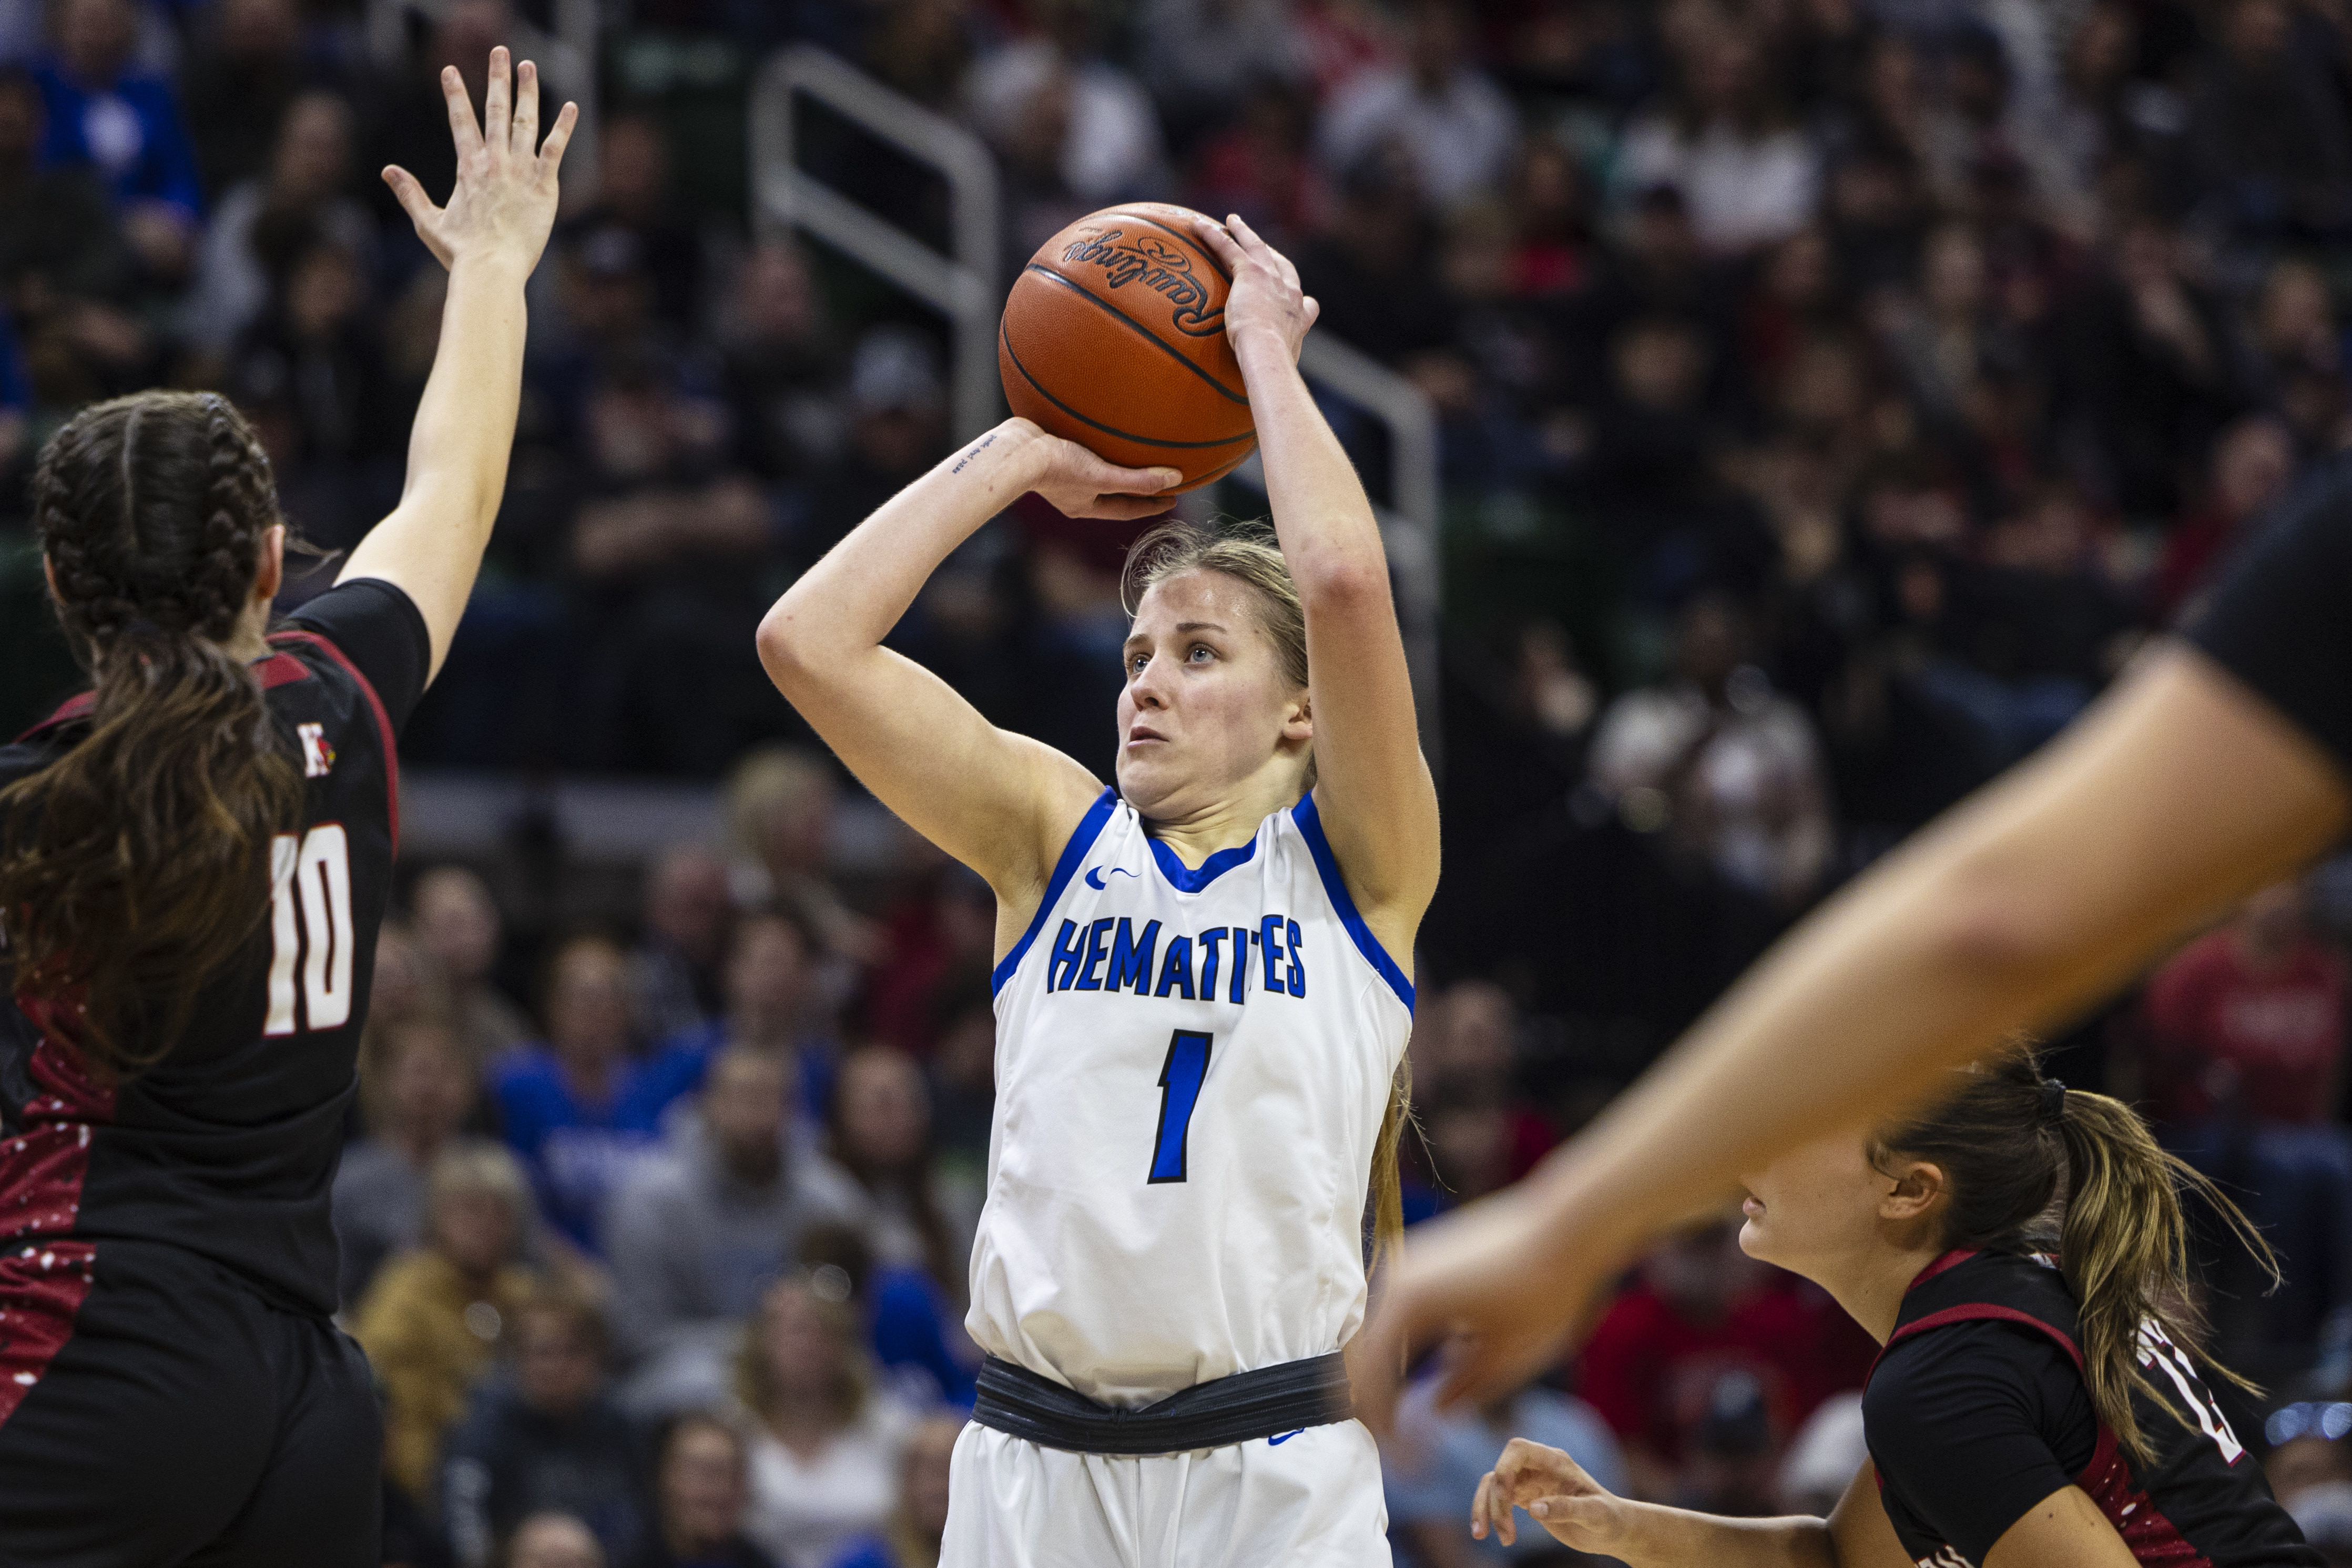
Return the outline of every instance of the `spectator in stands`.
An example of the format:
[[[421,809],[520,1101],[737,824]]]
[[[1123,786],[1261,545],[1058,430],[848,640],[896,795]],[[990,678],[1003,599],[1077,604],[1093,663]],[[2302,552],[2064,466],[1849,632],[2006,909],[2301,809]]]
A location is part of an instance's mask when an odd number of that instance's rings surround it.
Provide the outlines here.
[[[33,313],[57,300],[122,300],[127,294],[135,263],[116,226],[110,192],[97,171],[82,163],[51,167],[41,161],[48,112],[37,79],[20,65],[0,65],[0,294],[14,310]]]
[[[462,1421],[449,1435],[440,1470],[443,1513],[458,1568],[489,1568],[497,1542],[534,1514],[562,1511],[587,1525],[607,1560],[626,1561],[651,1540],[654,1514],[646,1482],[648,1466],[636,1432],[605,1392],[606,1334],[602,1314],[586,1298],[563,1290],[542,1290],[520,1304],[513,1323],[511,1368],[477,1389]]]
[[[651,280],[654,316],[680,336],[694,333],[703,325],[702,294],[708,265],[702,237],[695,222],[677,207],[667,139],[658,122],[645,114],[625,113],[605,120],[599,127],[595,186],[568,226],[581,232],[614,227],[633,235],[643,265]]]
[[[444,866],[427,871],[416,881],[410,900],[413,928],[423,947],[437,962],[449,986],[458,1026],[477,1060],[488,1065],[532,1037],[530,1021],[492,981],[503,947],[503,921],[487,883],[474,871],[459,866]]]
[[[1384,362],[1400,365],[1419,354],[1452,345],[1457,330],[1450,300],[1429,283],[1438,271],[1434,228],[1423,211],[1414,165],[1400,148],[1380,143],[1339,172],[1338,206],[1328,230],[1307,244],[1295,258],[1303,284],[1320,304],[1322,327]]]
[[[868,1045],[844,1058],[835,1082],[827,1148],[834,1160],[856,1180],[874,1204],[873,1239],[877,1260],[885,1268],[921,1269],[950,1302],[961,1302],[977,1213],[962,1210],[935,1173],[929,1093],[915,1059],[891,1047]]]
[[[350,104],[333,93],[312,90],[291,100],[276,128],[267,166],[225,190],[207,226],[184,313],[184,335],[193,346],[223,355],[245,331],[263,319],[271,300],[273,275],[284,275],[299,246],[313,238],[335,243],[355,258],[364,278],[376,266],[378,232],[373,213],[350,195],[353,128]]]
[[[520,1047],[493,1070],[492,1087],[507,1140],[527,1163],[545,1216],[572,1242],[593,1254],[602,1252],[601,1211],[630,1166],[651,1152],[663,1111],[695,1081],[692,1073],[666,1058],[642,1064],[633,1058],[626,961],[617,945],[603,935],[582,935],[562,942],[550,962],[545,1010],[548,1025],[546,1042]]]
[[[758,883],[760,894],[799,918],[817,939],[824,953],[851,962],[861,962],[878,952],[879,931],[845,904],[831,880],[832,843],[841,789],[832,767],[820,754],[781,747],[762,747],[741,756],[727,777],[725,791],[730,830],[740,851],[749,857],[748,879]]]
[[[1443,210],[1476,193],[1499,190],[1518,138],[1510,101],[1474,60],[1476,20],[1460,0],[1417,0],[1410,8],[1411,35],[1402,64],[1360,74],[1333,96],[1323,114],[1317,136],[1327,167],[1345,170],[1381,146],[1400,148],[1413,161],[1421,196]]]
[[[480,1077],[455,1030],[446,1021],[427,1016],[386,1017],[371,1012],[361,1051],[361,1106],[369,1134],[345,1147],[332,1186],[333,1222],[341,1252],[341,1296],[346,1307],[355,1307],[387,1258],[417,1246],[424,1235],[428,1173],[475,1110],[480,1096]]]
[[[720,332],[722,376],[736,462],[766,483],[803,482],[840,450],[846,422],[839,406],[837,354],[804,251],[790,241],[773,240],[757,246],[740,263]]]
[[[902,1455],[898,1502],[884,1531],[847,1542],[830,1562],[830,1568],[936,1568],[940,1562],[948,1514],[952,1453],[964,1424],[959,1416],[931,1415],[917,1423],[908,1436]]]
[[[2220,48],[2210,53],[2191,106],[2190,142],[2198,156],[2201,182],[2240,228],[2253,234],[2336,231],[2352,216],[2352,148],[2346,140],[2352,128],[2337,78],[2321,63],[2346,46],[2339,26],[2276,0],[2234,0],[2221,9]]]
[[[968,1205],[982,1192],[993,1116],[995,1020],[987,976],[981,973],[942,991],[938,1000],[939,1040],[931,1058],[933,1120],[942,1180],[964,1190]]]
[[[2249,415],[2228,426],[2213,446],[2210,483],[2204,503],[2183,518],[2166,536],[2164,551],[2148,585],[2151,605],[2162,617],[2172,618],[2210,585],[2248,534],[2249,528],[2285,497],[2294,478],[2296,456],[2290,432],[2280,420],[2268,415]]]
[[[1828,868],[1832,842],[1822,759],[1811,723],[1801,709],[1779,693],[1751,658],[1748,616],[1728,595],[1709,591],[1694,596],[1678,618],[1675,673],[1670,682],[1621,695],[1601,718],[1591,755],[1591,781],[1622,810],[1648,813],[1654,826],[1670,821],[1724,883],[1780,910],[1794,911],[1812,894]]]
[[[2312,1343],[2328,1314],[2352,1310],[2352,1139],[2337,1120],[2343,1095],[2347,975],[2344,956],[2310,929],[2305,889],[2290,881],[2248,900],[2231,922],[2189,944],[2149,980],[2142,1005],[2148,1045],[2147,1084],[2168,1142],[2200,1169],[2230,1182],[2285,1261],[2286,1283],[2269,1301],[2223,1310],[2224,1331],[2259,1334],[2273,1344]],[[2260,1310],[2259,1327],[2235,1321],[2243,1310]]]
[[[704,844],[688,843],[671,846],[656,858],[646,875],[638,942],[630,953],[632,991],[640,1037],[659,1041],[705,1026],[721,1006],[724,964],[734,912],[725,862]]]
[[[1638,1281],[1612,1302],[1585,1346],[1579,1390],[1605,1418],[1624,1447],[1634,1495],[1663,1501],[1677,1496],[1691,1444],[1713,1414],[1719,1421],[1708,1439],[1722,1449],[1741,1447],[1752,1418],[1743,1400],[1717,1386],[1722,1374],[1738,1370],[1752,1373],[1762,1396],[1765,1424],[1773,1436],[1789,1431],[1830,1394],[1859,1385],[1873,1352],[1870,1341],[1827,1296],[1749,1259],[1737,1247],[1736,1225],[1709,1224],[1662,1243],[1646,1257]]]
[[[389,918],[381,928],[370,994],[368,1025],[383,1026],[425,1016],[454,1026],[455,1010],[450,989],[436,960],[424,949],[408,922]],[[458,1041],[476,1077],[479,1077],[480,1062],[460,1033]]]
[[[581,1521],[563,1513],[542,1513],[522,1521],[516,1528],[501,1559],[502,1568],[606,1568],[608,1559],[592,1531]]]
[[[1427,1568],[1473,1568],[1476,1565],[1557,1559],[1557,1544],[1538,1531],[1525,1532],[1516,1546],[1472,1540],[1468,1530],[1469,1501],[1503,1446],[1516,1436],[1567,1452],[1599,1485],[1616,1492],[1630,1485],[1621,1446],[1599,1414],[1581,1400],[1537,1384],[1486,1405],[1441,1414],[1434,1405],[1435,1378],[1423,1378],[1405,1392],[1396,1415],[1398,1439],[1382,1447],[1384,1488],[1391,1528]]]
[[[511,1155],[494,1144],[463,1143],[442,1152],[426,1184],[425,1246],[383,1266],[351,1319],[352,1332],[366,1352],[384,1392],[384,1467],[388,1479],[417,1505],[431,1508],[443,1436],[463,1413],[470,1385],[491,1363],[533,1284],[517,1260],[530,1203],[523,1174]]]
[[[1558,1142],[1558,1131],[1520,1096],[1517,1080],[1522,1022],[1517,1005],[1503,986],[1487,980],[1471,979],[1455,982],[1425,1000],[1409,1060],[1416,1102],[1434,1099],[1449,1086],[1466,1086],[1493,1094],[1505,1106],[1506,1130],[1502,1180],[1517,1181]]]
[[[205,191],[214,202],[240,183],[260,175],[273,157],[272,145],[282,143],[284,118],[315,74],[303,60],[302,14],[298,0],[224,0],[213,9],[208,31],[179,75],[186,114]]]
[[[120,205],[123,236],[150,272],[160,279],[177,283],[187,268],[204,206],[199,173],[174,92],[169,81],[140,71],[131,61],[139,28],[131,0],[61,0],[51,10],[54,52],[37,70],[48,114],[42,159],[47,163],[89,163],[105,177]]]
[[[1328,219],[1332,198],[1328,178],[1311,154],[1315,104],[1303,85],[1287,78],[1263,77],[1252,85],[1232,128],[1210,132],[1192,154],[1183,200],[1197,210],[1223,215],[1236,213],[1285,254],[1296,254]]]
[[[936,353],[929,340],[903,325],[887,324],[870,329],[857,340],[850,363],[846,390],[847,426],[839,453],[813,469],[806,485],[805,510],[794,531],[791,552],[794,568],[804,571],[877,508],[940,458],[945,440],[945,391],[939,375]]]
[[[1685,192],[1698,237],[1719,255],[1743,252],[1792,235],[1809,220],[1820,192],[1819,153],[1774,99],[1775,89],[1752,36],[1725,18],[1686,27],[1677,51],[1677,88],[1671,100],[1631,126],[1622,145],[1620,180],[1630,193],[1669,184]]]
[[[884,915],[885,955],[865,986],[866,1030],[881,1040],[919,1058],[929,1058],[941,1023],[939,1007],[941,992],[989,973],[994,965],[995,910],[993,893],[980,877],[910,833],[905,835],[900,854],[907,893],[894,900]]]
[[[782,1067],[787,1118],[814,1133],[826,1117],[840,1050],[816,947],[807,926],[793,916],[772,910],[755,910],[739,919],[729,938],[722,978],[722,1013],[711,1022],[666,1041],[661,1062],[689,1083],[698,1080],[706,1064],[723,1049],[739,1048],[775,1059]]]
[[[1491,1083],[1458,1077],[1442,1081],[1424,1103],[1417,1100],[1413,1110],[1423,1131],[1401,1170],[1404,1221],[1413,1225],[1457,1205],[1494,1193],[1505,1185],[1509,1155],[1510,1116],[1502,1089]]]
[[[631,1360],[646,1362],[627,1396],[634,1409],[676,1409],[709,1402],[725,1392],[724,1361],[735,1327],[755,1310],[768,1287],[798,1265],[800,1238],[814,1224],[870,1224],[871,1203],[856,1183],[824,1156],[787,1114],[786,1059],[735,1043],[716,1053],[696,1102],[696,1115],[684,1120],[660,1154],[634,1167],[617,1187],[605,1227],[614,1286],[614,1311],[623,1350]]]
[[[790,1279],[772,1287],[744,1336],[736,1375],[736,1394],[758,1423],[751,1451],[752,1508],[746,1532],[785,1568],[824,1568],[846,1540],[884,1527],[895,1505],[900,1457],[913,1419],[893,1396],[876,1388],[872,1366],[851,1310],[841,1297],[820,1294],[812,1280]]]
[[[1860,1391],[1849,1391],[1831,1395],[1807,1418],[1790,1443],[1775,1487],[1776,1512],[1828,1519],[1868,1457]]]
[[[660,1441],[656,1482],[656,1527],[646,1547],[623,1568],[778,1568],[776,1562],[742,1533],[750,1501],[748,1439],[732,1421],[707,1412],[688,1412],[667,1424]]]
[[[1302,82],[1308,65],[1303,35],[1293,21],[1291,6],[1277,0],[1150,0],[1143,8],[1143,75],[1180,150],[1190,146],[1204,132],[1248,117],[1256,95],[1267,84]],[[1256,214],[1244,214],[1256,227]]]

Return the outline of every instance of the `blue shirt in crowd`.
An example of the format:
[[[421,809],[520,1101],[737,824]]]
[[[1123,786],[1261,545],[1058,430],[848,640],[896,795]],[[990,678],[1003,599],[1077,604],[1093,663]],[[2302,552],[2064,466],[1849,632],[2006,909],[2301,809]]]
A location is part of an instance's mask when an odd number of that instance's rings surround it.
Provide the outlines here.
[[[1487,1412],[1468,1408],[1440,1415],[1433,1407],[1434,1379],[1425,1379],[1409,1389],[1399,1405],[1398,1426],[1410,1441],[1383,1447],[1382,1460],[1387,1503],[1393,1525],[1433,1523],[1458,1528],[1467,1542],[1470,1510],[1476,1487],[1511,1437],[1519,1436],[1567,1452],[1600,1486],[1622,1496],[1629,1485],[1622,1448],[1603,1419],[1586,1403],[1539,1386],[1523,1390],[1489,1421]],[[1507,1549],[1493,1538],[1472,1544],[1478,1560],[1498,1563],[1559,1551],[1559,1543],[1532,1520],[1521,1518],[1517,1546]],[[1410,1452],[1419,1461],[1409,1467],[1401,1461]]]
[[[657,1141],[663,1111],[700,1080],[700,1060],[673,1052],[617,1068],[612,1096],[601,1106],[587,1105],[573,1094],[552,1051],[541,1043],[519,1048],[496,1068],[493,1087],[506,1136],[530,1173],[544,1215],[570,1238],[593,1254],[602,1251],[599,1221],[607,1197],[629,1165],[646,1155]]]

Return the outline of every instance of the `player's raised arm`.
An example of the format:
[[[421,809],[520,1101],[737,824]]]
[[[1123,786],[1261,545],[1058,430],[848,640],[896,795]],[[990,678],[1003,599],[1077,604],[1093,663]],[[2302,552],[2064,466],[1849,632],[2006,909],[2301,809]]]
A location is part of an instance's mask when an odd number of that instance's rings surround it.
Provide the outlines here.
[[[559,165],[578,114],[567,101],[543,140],[539,137],[539,83],[534,63],[521,62],[510,93],[509,51],[493,49],[480,123],[457,69],[445,68],[441,82],[457,153],[457,183],[446,205],[436,206],[413,174],[394,165],[383,172],[424,242],[450,274],[436,358],[413,426],[405,483],[400,502],[353,550],[341,576],[388,579],[405,593],[423,616],[430,639],[430,670],[437,673],[471,591],[501,498],[518,411],[526,320],[523,289],[545,246],[557,208]]]
[[[1434,784],[1419,746],[1412,689],[1378,524],[1358,476],[1296,368],[1300,346],[1319,309],[1302,294],[1295,267],[1235,216],[1228,228],[1202,219],[1195,230],[1231,274],[1226,328],[1244,374],[1262,452],[1273,523],[1305,610],[1318,782],[1314,795],[1326,833],[1359,908],[1391,952],[1406,955],[1439,873],[1439,818]]]
[[[1009,911],[1025,915],[1067,837],[1102,786],[1085,767],[1041,742],[996,729],[943,680],[881,644],[938,565],[981,526],[1024,492],[1034,490],[1068,515],[1134,520],[1165,509],[1148,494],[1176,481],[1175,470],[1119,468],[1016,417],[959,449],[877,510],[788,590],[766,616],[758,633],[759,656],[778,688],[874,795],[921,834],[987,879]]]

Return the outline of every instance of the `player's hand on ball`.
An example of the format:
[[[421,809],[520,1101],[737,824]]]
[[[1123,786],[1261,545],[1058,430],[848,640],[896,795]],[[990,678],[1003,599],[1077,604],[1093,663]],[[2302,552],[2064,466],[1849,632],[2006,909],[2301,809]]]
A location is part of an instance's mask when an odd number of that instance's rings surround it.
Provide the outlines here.
[[[1202,218],[1192,225],[1202,244],[1223,264],[1231,278],[1224,312],[1225,331],[1237,354],[1244,351],[1247,338],[1269,333],[1295,364],[1305,337],[1320,313],[1318,301],[1303,294],[1296,267],[1251,228],[1237,214],[1223,225]]]
[[[566,101],[542,142],[539,136],[539,80],[535,65],[526,59],[514,74],[510,95],[509,50],[502,46],[492,50],[481,122],[478,124],[467,89],[455,67],[445,68],[440,80],[457,155],[457,181],[446,206],[436,206],[415,175],[394,164],[382,174],[415,226],[418,236],[445,268],[476,258],[516,263],[526,272],[535,266],[549,236],[557,208],[559,167],[578,116],[577,105]]]
[[[1167,512],[1172,501],[1157,494],[1181,481],[1181,471],[1171,468],[1129,468],[1113,465],[1080,445],[1044,432],[1030,421],[1017,418],[1010,422],[1032,435],[1043,473],[1031,488],[1058,510],[1070,517],[1132,521]]]
[[[1515,1437],[1506,1446],[1494,1469],[1482,1478],[1472,1501],[1471,1532],[1482,1541],[1491,1534],[1507,1547],[1517,1542],[1514,1507],[1524,1509],[1557,1540],[1576,1550],[1603,1555],[1619,1555],[1628,1531],[1624,1503],[1597,1483],[1564,1451]]]

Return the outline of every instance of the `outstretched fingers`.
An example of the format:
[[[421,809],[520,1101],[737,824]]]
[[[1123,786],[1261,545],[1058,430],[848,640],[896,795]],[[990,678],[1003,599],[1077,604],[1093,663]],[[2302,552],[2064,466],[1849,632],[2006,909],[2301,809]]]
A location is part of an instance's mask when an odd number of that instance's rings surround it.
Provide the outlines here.
[[[403,167],[388,164],[382,172],[382,176],[408,216],[423,230],[439,218],[442,210],[434,204],[416,178]]]
[[[511,119],[510,56],[503,45],[492,47],[489,58],[484,115],[483,141],[495,155],[502,157],[510,151],[512,132]]]
[[[524,156],[530,156],[536,151],[539,113],[539,82],[535,62],[526,59],[518,64],[515,75],[516,81],[511,132],[513,149]]]
[[[455,67],[445,67],[441,75],[441,83],[454,142],[461,163],[467,153],[484,146],[483,135],[461,75]]]
[[[1228,225],[1244,251],[1270,268],[1291,289],[1297,290],[1300,283],[1296,268],[1289,259],[1257,234],[1239,214],[1229,216]]]
[[[543,175],[552,177],[557,172],[579,116],[578,105],[567,100],[538,152]]]
[[[1229,272],[1240,265],[1244,258],[1244,253],[1225,226],[1204,216],[1197,216],[1192,225],[1195,235],[1202,244]]]

